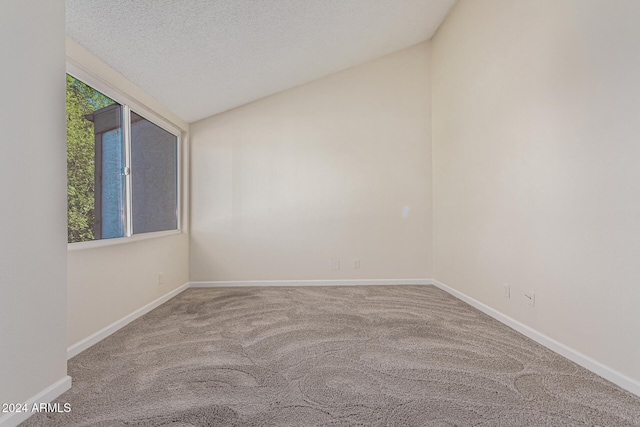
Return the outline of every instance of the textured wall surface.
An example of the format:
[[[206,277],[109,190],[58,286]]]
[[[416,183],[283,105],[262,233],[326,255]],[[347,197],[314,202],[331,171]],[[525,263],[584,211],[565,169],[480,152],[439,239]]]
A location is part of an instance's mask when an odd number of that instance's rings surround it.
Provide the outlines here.
[[[425,43],[197,123],[192,124],[191,189],[191,281],[234,280],[425,278],[431,277],[431,213],[429,45]],[[341,260],[341,270],[332,270],[331,259]],[[361,260],[359,269],[353,269],[353,259]],[[406,217],[402,217],[405,206],[410,207]]]
[[[640,221],[639,110],[640,40],[640,3],[633,1],[564,1],[560,2],[477,0],[459,2],[432,41],[435,278],[619,372],[635,381],[640,391],[639,286]],[[535,307],[527,305],[523,291],[535,291]],[[502,284],[511,284],[511,299],[502,298]]]
[[[0,127],[3,131],[2,154],[0,158],[0,198],[2,205],[0,212],[0,403],[23,402],[66,377],[66,195],[64,57],[64,0],[47,1],[26,0],[18,2],[0,1],[0,55],[4,59],[0,89],[3,99],[0,109]],[[0,417],[11,415],[0,411]]]

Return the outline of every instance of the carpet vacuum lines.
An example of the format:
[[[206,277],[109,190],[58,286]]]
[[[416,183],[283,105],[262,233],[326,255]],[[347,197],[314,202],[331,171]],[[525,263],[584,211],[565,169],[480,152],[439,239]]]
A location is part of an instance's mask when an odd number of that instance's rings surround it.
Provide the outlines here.
[[[68,369],[74,387],[53,402],[70,405],[71,412],[33,414],[22,426],[293,426],[413,426],[436,425],[479,426],[640,426],[640,398],[553,352],[433,285],[374,286],[190,288],[70,360]]]

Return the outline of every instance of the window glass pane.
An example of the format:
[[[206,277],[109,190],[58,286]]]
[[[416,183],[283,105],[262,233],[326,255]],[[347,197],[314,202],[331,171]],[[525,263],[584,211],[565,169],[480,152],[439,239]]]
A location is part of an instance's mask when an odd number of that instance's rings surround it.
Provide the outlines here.
[[[105,238],[121,237],[125,235],[124,182],[123,170],[124,166],[124,151],[122,125],[122,109],[120,104],[71,76],[67,75],[66,89],[67,139],[68,220],[68,243],[79,242]]]
[[[178,189],[177,170],[178,164],[177,137],[135,113],[131,111],[131,158],[132,192],[133,234],[177,229]]]
[[[125,215],[124,194],[124,176],[122,172],[124,163],[124,159],[122,143],[122,130],[119,128],[107,132],[102,135],[102,197],[101,215],[102,238],[106,238],[121,237],[125,235],[124,219]]]

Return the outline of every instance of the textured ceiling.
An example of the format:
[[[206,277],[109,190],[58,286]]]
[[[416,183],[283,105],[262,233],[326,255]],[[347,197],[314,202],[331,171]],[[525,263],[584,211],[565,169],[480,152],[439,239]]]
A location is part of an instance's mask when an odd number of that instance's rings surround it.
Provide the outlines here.
[[[66,27],[69,36],[188,122],[192,122],[350,67],[429,39],[436,30],[456,0],[66,0]]]

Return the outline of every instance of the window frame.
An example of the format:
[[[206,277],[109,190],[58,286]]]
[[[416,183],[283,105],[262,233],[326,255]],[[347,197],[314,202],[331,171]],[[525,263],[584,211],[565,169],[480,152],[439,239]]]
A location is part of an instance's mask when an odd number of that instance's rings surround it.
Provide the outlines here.
[[[177,225],[176,229],[135,234],[133,230],[131,173],[125,174],[125,209],[126,213],[125,236],[79,242],[67,243],[67,250],[81,250],[128,243],[179,234],[183,234],[183,142],[186,138],[186,131],[138,101],[97,77],[79,67],[67,62],[66,67],[66,73],[117,102],[122,106],[123,122],[123,141],[125,149],[125,167],[131,168],[131,111],[135,113],[176,137],[177,162],[176,173],[177,198],[176,203],[176,215]]]

